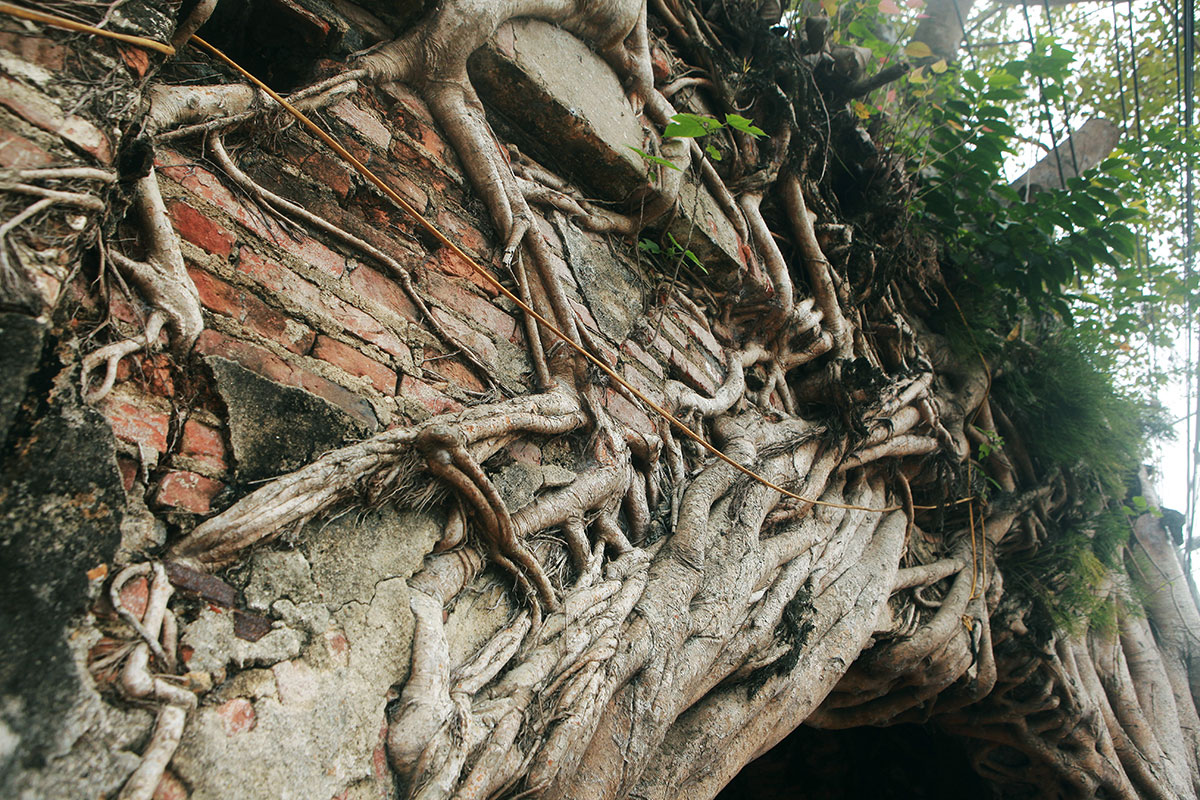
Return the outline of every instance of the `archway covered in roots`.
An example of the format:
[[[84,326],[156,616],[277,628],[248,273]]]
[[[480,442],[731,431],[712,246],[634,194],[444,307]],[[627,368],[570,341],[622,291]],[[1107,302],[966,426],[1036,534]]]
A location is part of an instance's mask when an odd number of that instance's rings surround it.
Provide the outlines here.
[[[840,787],[835,761],[866,775],[874,750],[895,750],[889,764],[938,775],[929,792],[986,785],[1003,797],[1195,797],[1200,775],[1192,648],[1200,623],[1176,554],[1154,514],[1123,518],[1117,535],[1100,512],[1126,499],[1086,461],[1056,458],[1065,417],[1116,440],[1116,422],[1088,404],[1086,359],[1061,341],[1056,322],[1029,316],[1002,364],[983,356],[974,310],[988,309],[907,212],[916,178],[863,128],[848,104],[901,72],[868,76],[860,53],[834,42],[817,14],[781,31],[757,4],[690,0],[451,0],[428,7],[308,0],[188,5],[132,0],[117,8],[67,0],[62,5],[102,33],[63,33],[52,22],[5,19],[4,179],[4,330],[15,332],[6,405],[5,568],[8,653],[33,640],[41,668],[6,658],[2,780],[17,794],[222,797],[691,798],[714,796],[752,760],[793,746],[826,760],[798,765]],[[1080,587],[1061,558],[1063,541],[1112,565],[1086,587],[1111,614],[1064,622],[1045,597]]]

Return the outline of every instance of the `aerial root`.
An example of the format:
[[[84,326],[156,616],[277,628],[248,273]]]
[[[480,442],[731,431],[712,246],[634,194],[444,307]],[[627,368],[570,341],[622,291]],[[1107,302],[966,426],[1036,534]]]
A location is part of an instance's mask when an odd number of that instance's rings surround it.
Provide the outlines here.
[[[167,606],[173,590],[161,562],[135,564],[123,570],[114,579],[109,594],[120,617],[132,626],[141,639],[132,649],[120,674],[119,687],[132,700],[161,703],[152,735],[139,764],[120,791],[119,800],[150,800],[167,765],[179,744],[188,713],[196,707],[197,699],[194,693],[168,679],[174,671],[174,639],[177,631]],[[140,620],[120,603],[120,590],[131,578],[150,574],[150,580],[146,609]],[[160,676],[150,672],[151,653],[167,668],[168,676]]]
[[[435,333],[449,348],[457,351],[487,386],[496,389],[499,384],[494,374],[470,348],[458,341],[448,329],[433,315],[421,294],[416,289],[407,270],[400,263],[383,251],[355,235],[294,203],[273,193],[261,186],[240,169],[229,155],[219,134],[210,134],[207,140],[214,158],[232,181],[244,190],[278,212],[288,215],[330,235],[365,254],[385,267],[400,284],[403,291]]]
[[[415,445],[425,459],[430,471],[445,482],[471,506],[481,531],[487,540],[494,560],[510,572],[519,585],[531,599],[538,598],[550,611],[557,610],[559,604],[549,580],[540,564],[516,536],[511,518],[503,499],[484,471],[467,450],[461,432],[445,425],[427,427],[416,439]]]
[[[385,431],[368,440],[329,452],[305,467],[262,486],[220,514],[202,523],[170,550],[172,557],[212,568],[230,563],[243,548],[272,539],[288,528],[323,513],[350,497],[370,490],[377,498],[405,491],[428,492],[427,486],[412,488],[413,469],[422,474],[412,448],[425,427],[457,427],[466,446],[498,440],[515,432],[559,434],[578,428],[586,420],[575,399],[561,390],[472,407],[461,412],[436,416],[423,425]],[[389,486],[371,485],[382,476],[389,476]]]
[[[114,250],[108,251],[109,259],[141,292],[144,298],[155,310],[149,317],[145,334],[98,350],[94,357],[85,357],[81,377],[81,391],[87,402],[96,403],[112,389],[117,361],[154,340],[165,325],[173,335],[172,349],[180,357],[187,356],[204,326],[198,293],[186,270],[177,237],[167,215],[153,167],[148,174],[136,182],[135,201],[142,223],[141,234],[147,254],[147,261],[135,261]],[[105,364],[105,376],[97,387],[91,388],[93,374],[101,364]]]
[[[410,581],[415,626],[410,676],[389,720],[388,753],[390,764],[407,786],[408,798],[486,798],[528,769],[549,770],[547,781],[561,765],[544,757],[560,751],[572,737],[586,731],[604,705],[601,689],[605,663],[615,655],[615,630],[630,615],[645,586],[651,551],[634,551],[609,563],[605,581],[568,591],[557,611],[551,612],[540,628],[533,627],[529,611],[521,612],[457,669],[451,670],[440,601],[415,587],[426,583],[418,572]],[[523,732],[532,735],[532,749],[517,744],[516,737]]]

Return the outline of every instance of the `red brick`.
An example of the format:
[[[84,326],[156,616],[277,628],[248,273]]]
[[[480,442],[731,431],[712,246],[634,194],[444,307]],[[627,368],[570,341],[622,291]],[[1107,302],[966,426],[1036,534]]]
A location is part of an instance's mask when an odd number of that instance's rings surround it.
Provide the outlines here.
[[[371,112],[361,108],[348,96],[329,108],[329,112],[359,134],[365,141],[375,145],[386,152],[389,146],[391,137],[389,130],[377,116]]]
[[[605,390],[604,401],[604,406],[614,418],[645,434],[656,434],[656,427],[648,415],[638,406],[631,403],[624,397],[611,388]]]
[[[249,699],[239,697],[230,700],[216,707],[215,711],[222,721],[226,736],[232,736],[253,729],[256,723],[256,717],[253,705]]]
[[[461,216],[447,209],[442,209],[437,215],[436,220],[440,229],[455,243],[470,254],[478,258],[487,252],[489,245],[488,239],[481,231],[464,220]]]
[[[89,121],[75,115],[68,115],[52,99],[38,91],[10,79],[0,77],[0,103],[30,123],[50,133],[57,135],[105,164],[111,163],[111,147],[107,137],[102,131]]]
[[[649,355],[637,344],[631,339],[626,339],[622,344],[621,349],[623,354],[627,357],[631,358],[654,374],[659,379],[664,378],[664,372],[660,363]]]
[[[180,470],[168,472],[161,481],[157,495],[157,501],[161,504],[178,508],[198,514],[203,514],[209,512],[211,499],[224,487],[223,483],[205,477],[193,472]]]
[[[109,313],[115,318],[121,321],[132,324],[143,324],[148,314],[139,312],[130,302],[127,296],[122,291],[110,291],[109,296]]]
[[[411,205],[419,212],[423,214],[429,209],[429,198],[428,193],[403,174],[392,167],[388,161],[378,158],[374,158],[369,161],[369,165],[373,172],[388,186],[396,191]],[[389,204],[388,209],[401,225],[401,230],[408,230],[411,223],[415,222],[409,215]]]
[[[117,464],[121,475],[123,486],[126,492],[131,491],[139,473],[139,463],[134,459],[129,457],[117,455]]]
[[[262,376],[280,383],[294,386],[299,385],[299,381],[294,375],[295,370],[292,366],[262,347],[228,337],[213,329],[205,329],[198,338],[195,347],[196,352],[201,355],[214,355],[238,362],[244,367]]]
[[[348,197],[353,187],[353,173],[341,160],[332,158],[317,150],[308,150],[297,153],[295,162],[303,172],[321,185],[329,188],[339,197],[344,199]]]
[[[339,277],[346,271],[346,261],[345,257],[309,237],[301,236],[299,241],[278,241],[284,250],[304,262],[324,272]]]
[[[434,271],[426,271],[423,276],[423,281],[426,285],[430,294],[451,308],[460,312],[489,330],[494,331],[501,337],[510,341],[517,341],[517,323],[515,319],[488,300],[471,291],[467,286],[453,279],[448,279]]]
[[[379,391],[390,396],[395,392],[397,375],[394,371],[340,341],[318,334],[312,350],[312,355],[328,362],[353,375],[368,378]]]
[[[110,394],[99,403],[100,411],[107,419],[116,437],[121,440],[150,447],[161,453],[166,451],[170,418],[168,414],[154,409],[138,405]]]
[[[477,357],[486,363],[493,364],[498,360],[498,353],[495,343],[485,335],[476,331],[461,320],[439,308],[432,308],[431,313],[447,330],[456,340],[460,344],[470,347]],[[446,343],[451,346],[455,343]]]
[[[311,349],[315,335],[309,328],[291,319],[281,312],[268,306],[256,296],[248,291],[231,285],[198,268],[189,267],[188,271],[199,294],[202,305],[216,313],[233,318],[248,329],[277,342],[292,352],[303,354]]]
[[[381,87],[381,91],[394,99],[397,103],[396,111],[413,117],[429,126],[434,124],[433,118],[422,98],[401,83],[386,83]]]
[[[660,322],[656,316],[657,327],[675,346],[687,349],[690,340],[686,333],[667,315],[664,314]]]
[[[291,240],[288,234],[264,212],[256,208],[252,210],[244,206],[222,183],[218,177],[181,155],[169,150],[159,150],[156,154],[156,163],[159,173],[174,181],[194,195],[224,212],[255,234],[269,241],[285,245]]]
[[[599,327],[590,310],[584,304],[568,299],[569,302],[579,321],[589,330],[594,333],[599,334]]]
[[[409,350],[406,344],[386,325],[365,312],[349,304],[298,275],[285,266],[263,258],[247,248],[242,248],[239,258],[238,270],[254,279],[275,295],[284,297],[298,304],[309,313],[331,319],[347,331],[397,357],[407,357]],[[352,284],[356,273],[365,268],[360,267],[351,274]],[[415,308],[409,302],[408,306],[416,314]],[[369,275],[359,281],[366,283]],[[387,279],[375,274],[380,281]]]
[[[460,357],[445,356],[423,363],[422,368],[437,375],[445,381],[451,383],[465,390],[479,392],[484,391],[484,385],[473,369],[469,368]]]
[[[156,164],[159,174],[168,177],[190,192],[235,218],[242,210],[241,205],[230,191],[225,187],[217,176],[178,153],[167,149],[157,149],[156,154]]]
[[[193,459],[198,464],[217,473],[223,473],[227,467],[224,441],[219,431],[194,419],[188,419],[184,426],[180,447],[180,455]]]
[[[499,290],[468,263],[449,248],[444,247],[437,251],[435,263],[437,269],[446,274],[467,279],[482,289],[490,296],[495,296],[499,294]],[[494,277],[494,273],[489,270],[488,274]]]
[[[388,766],[386,750],[386,746],[388,730],[388,726],[385,723],[381,728],[380,732],[377,738],[377,743],[372,755],[374,774],[377,780],[382,781],[386,781],[390,785],[393,779],[392,774]]]
[[[330,296],[326,304],[326,311],[342,328],[365,341],[375,345],[386,352],[394,356],[406,359],[412,355],[409,347],[389,328],[373,317],[336,297]]]
[[[253,279],[273,294],[285,296],[305,307],[318,308],[322,302],[320,288],[297,274],[292,270],[276,261],[265,258],[247,247],[243,246],[239,250],[237,270]]]
[[[119,594],[121,606],[135,617],[141,619],[147,609],[149,586],[147,578],[142,575],[127,582],[122,588]]]
[[[51,154],[29,140],[14,133],[0,129],[0,166],[17,169],[28,169],[46,166],[52,163],[55,159]]]
[[[18,34],[7,32],[0,32],[0,47],[19,56],[24,60],[38,65],[53,72],[61,71],[64,67],[65,61],[66,49],[60,45],[49,39],[24,33]]]
[[[235,361],[251,371],[276,382],[305,389],[339,407],[356,419],[371,428],[378,426],[378,420],[370,404],[354,393],[301,367],[286,362],[260,346],[226,336],[214,330],[209,329],[202,332],[194,348],[200,355],[215,355]]]
[[[360,265],[350,273],[350,285],[364,297],[401,316],[413,321],[420,321],[421,317],[419,312],[396,281],[368,266]]]
[[[178,233],[186,240],[213,254],[228,257],[236,240],[233,234],[186,203],[177,201],[171,203],[168,209]]]
[[[685,310],[677,307],[672,307],[669,311],[671,317],[678,323],[685,328],[691,339],[700,344],[716,359],[724,362],[724,352],[721,346],[705,326],[691,314]]]
[[[674,348],[670,357],[670,363],[679,373],[684,383],[709,396],[714,394],[719,384],[696,361],[703,361],[702,357],[690,358],[681,350]]]
[[[401,379],[397,394],[414,400],[422,404],[433,414],[453,413],[464,409],[461,404],[437,391],[433,386],[419,379],[409,375],[404,375]]]
[[[650,380],[635,366],[626,364],[622,370],[622,377],[633,387],[651,399],[661,404],[664,398],[664,389],[661,382],[655,383]]]
[[[174,383],[171,371],[171,361],[165,353],[155,353],[147,355],[143,351],[131,355],[121,360],[117,365],[116,382],[119,384],[136,378],[140,388],[153,395],[170,398],[174,395]],[[165,341],[160,334],[160,339],[165,345]]]

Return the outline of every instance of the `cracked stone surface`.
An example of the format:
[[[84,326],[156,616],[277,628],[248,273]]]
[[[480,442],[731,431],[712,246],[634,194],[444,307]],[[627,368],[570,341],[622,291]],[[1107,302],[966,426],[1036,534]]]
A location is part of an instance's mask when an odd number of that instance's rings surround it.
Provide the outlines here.
[[[232,361],[216,356],[207,356],[206,360],[216,379],[218,391],[228,410],[228,422],[238,481],[248,483],[272,478],[305,465],[323,453],[373,433],[376,428],[364,424],[326,401],[304,390],[270,381]],[[364,417],[374,417],[366,401],[362,401]]]
[[[393,797],[392,779],[383,758],[384,712],[389,688],[407,677],[412,627],[407,581],[440,536],[440,525],[430,516],[382,508],[309,525],[299,536],[295,550],[256,553],[244,591],[248,606],[269,611],[281,624],[256,645],[275,637],[298,646],[274,651],[275,659],[255,658],[214,690],[188,724],[173,766],[185,783],[193,787],[192,800],[227,798],[230,786],[237,786],[239,799]],[[222,638],[227,654],[254,644]],[[217,617],[228,618],[228,633],[232,638],[232,615],[207,612],[213,628]]]
[[[621,201],[645,186],[645,165],[631,147],[644,148],[643,128],[621,89],[619,78],[605,62],[571,34],[540,20],[525,19],[507,22],[496,32],[491,43],[476,53],[469,62],[472,81],[483,99],[523,123],[524,142],[532,149],[551,141],[558,157],[551,161],[571,165],[574,175],[606,199]]]

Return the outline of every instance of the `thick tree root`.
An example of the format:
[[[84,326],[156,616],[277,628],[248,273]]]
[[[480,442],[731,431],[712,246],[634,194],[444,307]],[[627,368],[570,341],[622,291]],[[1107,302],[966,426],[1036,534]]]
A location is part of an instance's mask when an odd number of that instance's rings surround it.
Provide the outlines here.
[[[109,258],[116,266],[140,291],[145,299],[155,310],[148,321],[145,337],[137,337],[103,348],[85,359],[81,380],[82,392],[88,402],[95,403],[108,394],[113,384],[117,362],[126,355],[153,341],[164,324],[172,335],[172,349],[180,359],[187,355],[204,327],[198,293],[186,271],[177,237],[167,216],[155,173],[152,168],[148,175],[138,180],[135,191],[135,204],[141,217],[143,242],[147,252],[147,261],[136,261],[114,250],[109,251]],[[101,364],[105,364],[105,375],[98,386],[91,387],[92,377]]]

